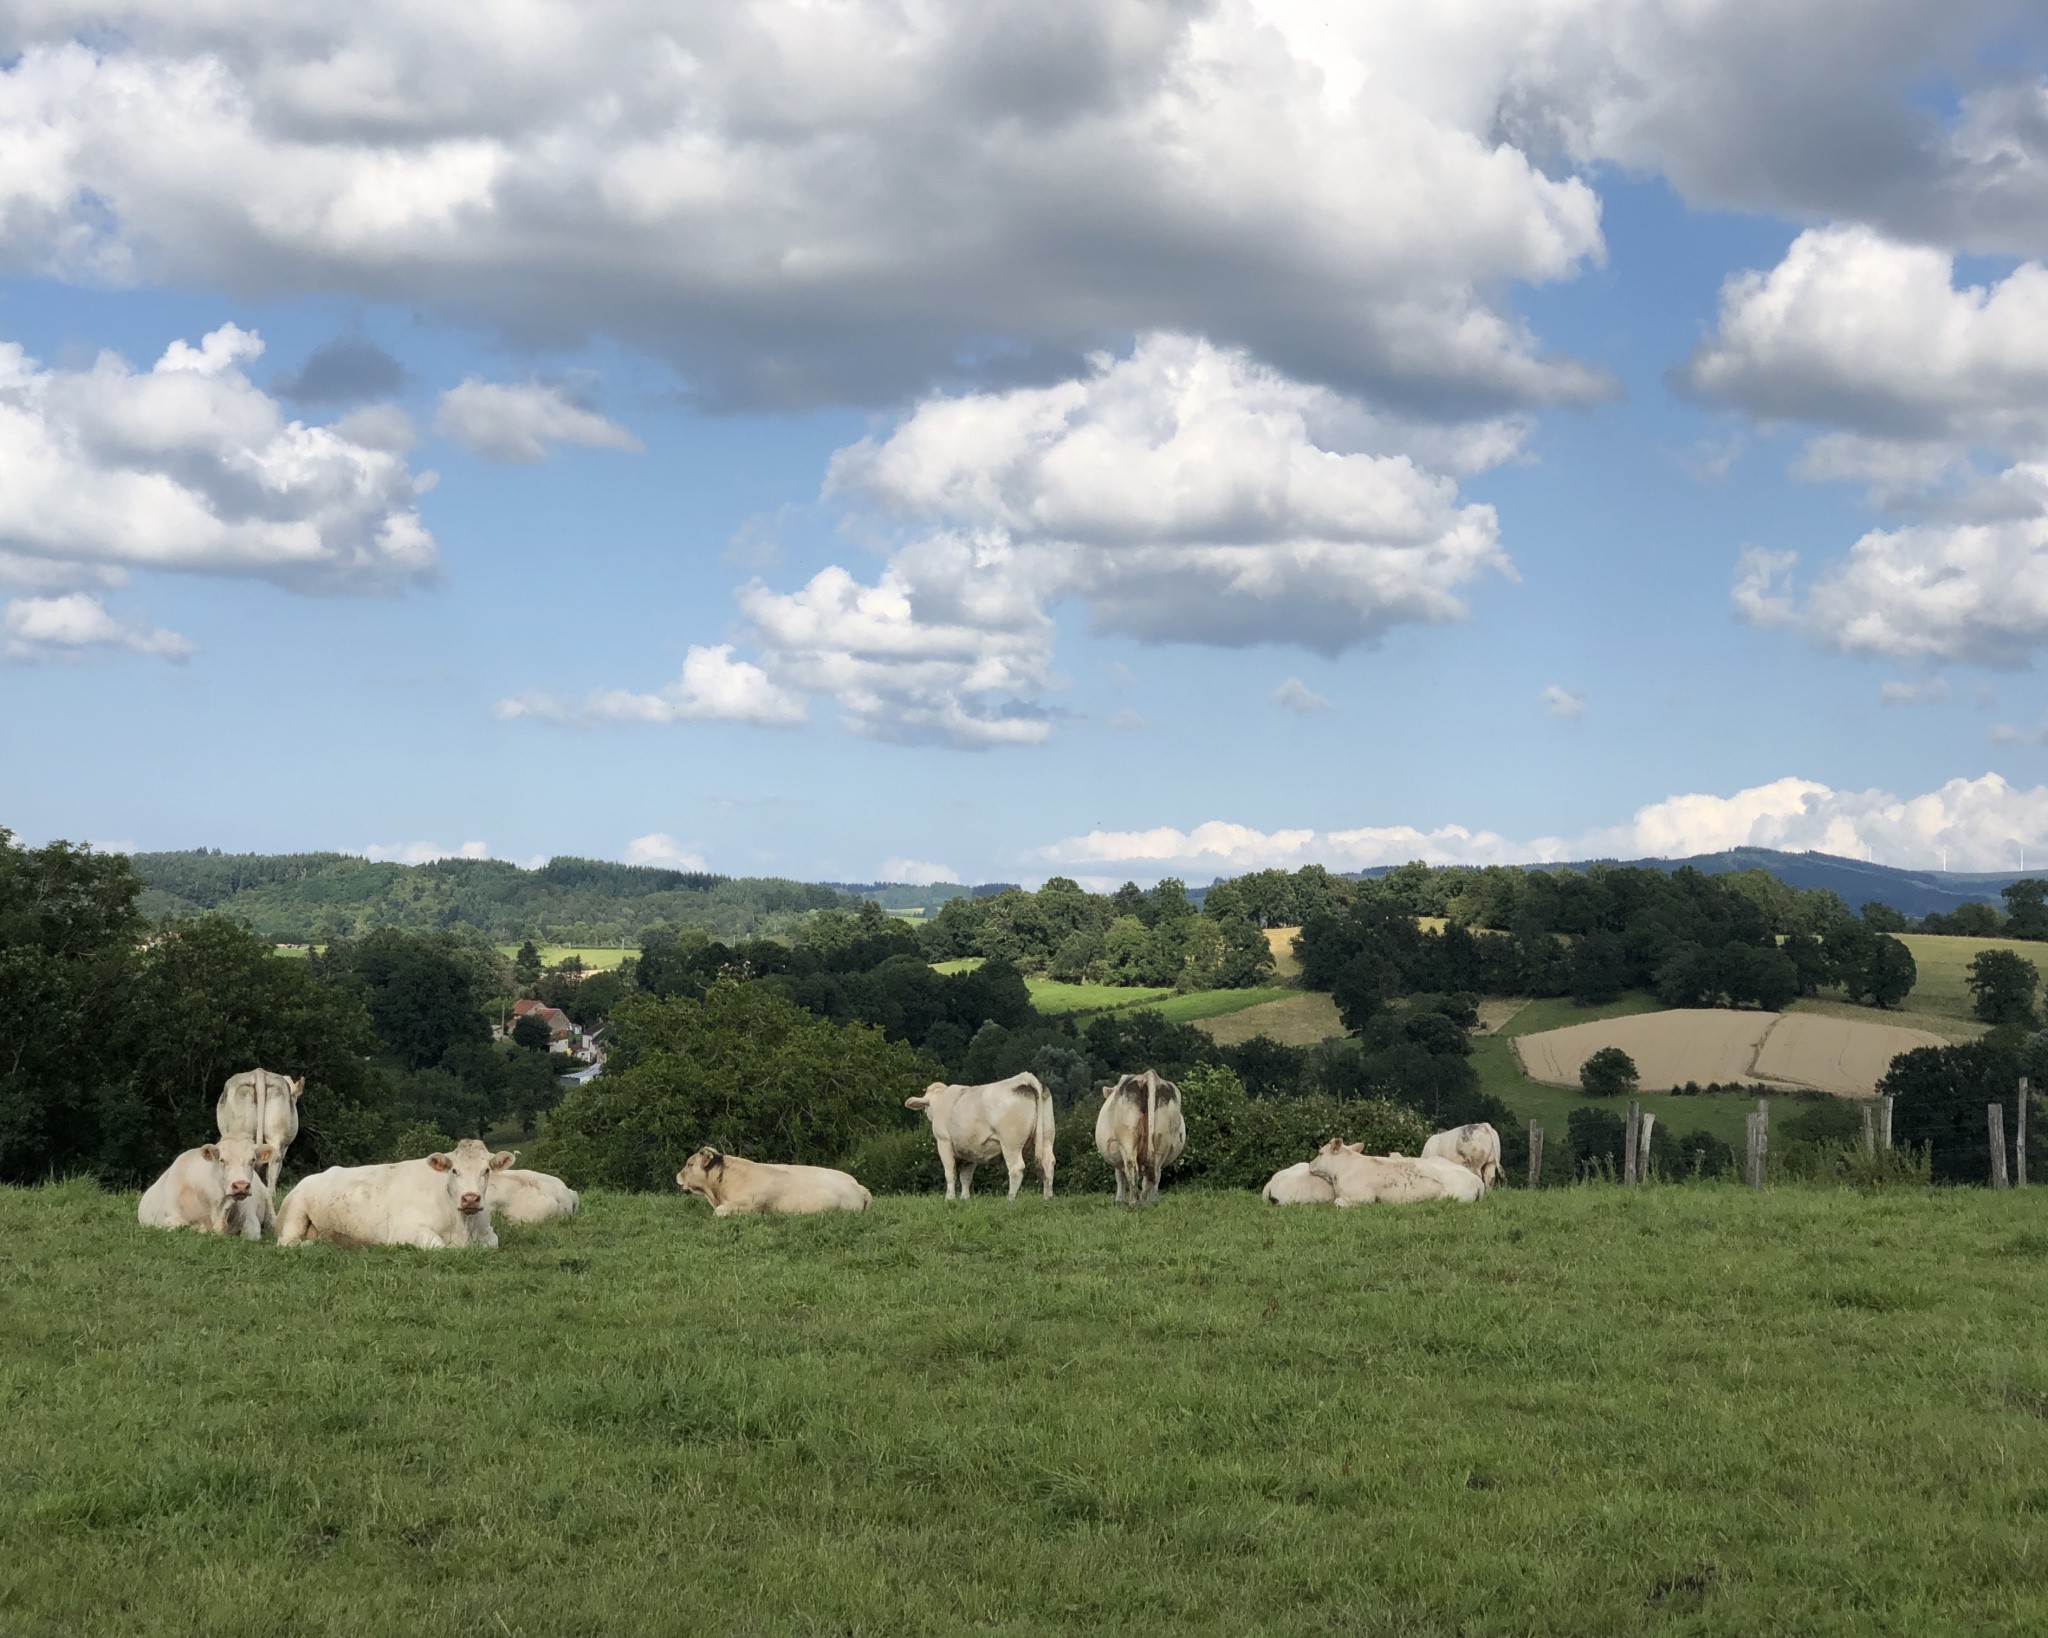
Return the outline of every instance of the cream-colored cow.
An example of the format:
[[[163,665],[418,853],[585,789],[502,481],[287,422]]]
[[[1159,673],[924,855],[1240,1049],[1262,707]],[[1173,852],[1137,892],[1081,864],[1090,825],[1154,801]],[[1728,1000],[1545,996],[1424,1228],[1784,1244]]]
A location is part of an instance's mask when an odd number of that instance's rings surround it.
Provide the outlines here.
[[[272,1220],[272,1192],[259,1169],[273,1158],[270,1148],[238,1135],[182,1152],[139,1199],[138,1220],[145,1227],[172,1228],[189,1227],[201,1232],[260,1241]]]
[[[1370,1203],[1401,1204],[1443,1199],[1471,1202],[1481,1199],[1487,1190],[1477,1175],[1457,1163],[1439,1159],[1365,1155],[1363,1146],[1331,1140],[1310,1164],[1311,1173],[1332,1185],[1335,1205],[1341,1208]]]
[[[677,1186],[708,1201],[717,1216],[751,1213],[807,1214],[838,1210],[865,1211],[871,1202],[871,1193],[847,1172],[807,1165],[756,1162],[707,1147],[691,1155],[677,1175]]]
[[[1095,1130],[1097,1149],[1116,1172],[1116,1201],[1136,1206],[1157,1201],[1162,1171],[1180,1157],[1186,1147],[1186,1130],[1179,1087],[1150,1068],[1140,1074],[1127,1074],[1112,1086],[1104,1087]]]
[[[216,1104],[217,1127],[223,1137],[241,1136],[271,1147],[274,1156],[266,1168],[266,1180],[274,1191],[287,1149],[300,1129],[298,1106],[306,1081],[258,1068],[229,1077]]]
[[[1312,1171],[1312,1162],[1303,1162],[1281,1169],[1269,1179],[1262,1192],[1262,1198],[1270,1204],[1331,1203],[1335,1194],[1332,1184]]]
[[[1447,1160],[1463,1166],[1475,1173],[1489,1188],[1497,1186],[1501,1171],[1501,1144],[1499,1134],[1490,1123],[1476,1122],[1433,1134],[1422,1148],[1422,1158]]]
[[[529,1170],[507,1169],[494,1176],[487,1194],[487,1208],[491,1215],[516,1223],[533,1224],[571,1215],[578,1209],[580,1195],[554,1175]]]
[[[1049,1200],[1053,1195],[1055,1118],[1051,1096],[1035,1074],[1024,1072],[999,1082],[968,1086],[933,1082],[922,1095],[906,1099],[906,1107],[925,1113],[932,1129],[946,1183],[947,1198],[968,1199],[976,1165],[1000,1155],[1008,1171],[1008,1199],[1015,1200],[1022,1186],[1027,1151],[1032,1153],[1041,1179],[1043,1196]]]
[[[302,1180],[286,1199],[278,1215],[277,1239],[280,1246],[320,1241],[347,1246],[407,1245],[433,1250],[498,1245],[485,1204],[494,1178],[509,1168],[516,1157],[510,1150],[493,1153],[477,1139],[464,1139],[451,1151],[393,1164],[333,1168]]]

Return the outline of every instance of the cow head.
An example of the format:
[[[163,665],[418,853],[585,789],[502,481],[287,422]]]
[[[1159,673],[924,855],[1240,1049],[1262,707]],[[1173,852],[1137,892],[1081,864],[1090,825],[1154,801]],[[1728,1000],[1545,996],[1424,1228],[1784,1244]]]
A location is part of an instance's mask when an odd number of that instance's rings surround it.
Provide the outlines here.
[[[201,1150],[202,1156],[215,1162],[221,1168],[223,1193],[228,1200],[245,1200],[255,1193],[263,1181],[256,1168],[266,1164],[274,1157],[272,1145],[260,1144],[245,1136],[227,1136]]]
[[[427,1164],[437,1173],[444,1175],[459,1211],[466,1216],[474,1216],[483,1210],[491,1175],[511,1167],[516,1157],[511,1151],[492,1152],[477,1139],[465,1139],[450,1152],[435,1153],[426,1157]]]
[[[726,1157],[715,1148],[708,1146],[691,1155],[677,1175],[676,1180],[680,1188],[715,1203],[715,1186],[725,1167]]]
[[[934,1103],[941,1095],[950,1089],[947,1083],[933,1082],[928,1085],[923,1094],[906,1098],[905,1107],[909,1109],[927,1114],[928,1118],[936,1120],[937,1116],[933,1112]]]

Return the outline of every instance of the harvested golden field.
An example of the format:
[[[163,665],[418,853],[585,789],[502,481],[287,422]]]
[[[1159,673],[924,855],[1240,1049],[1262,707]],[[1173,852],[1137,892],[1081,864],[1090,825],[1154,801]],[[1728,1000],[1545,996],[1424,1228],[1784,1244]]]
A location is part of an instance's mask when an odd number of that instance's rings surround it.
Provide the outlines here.
[[[1870,1096],[1894,1055],[1920,1046],[1944,1044],[1936,1034],[1887,1024],[1805,1014],[1784,1014],[1718,1009],[1684,1009],[1590,1022],[1513,1039],[1512,1046],[1527,1076],[1552,1085],[1576,1086],[1582,1064],[1596,1049],[1618,1046],[1634,1060],[1644,1089],[1663,1089],[1691,1082],[1811,1088],[1849,1097]]]
[[[1220,1045],[1234,1045],[1263,1034],[1287,1046],[1308,1046],[1346,1033],[1329,994],[1304,991],[1221,1016],[1192,1021]]]
[[[1299,959],[1294,952],[1293,941],[1302,929],[1298,927],[1265,928],[1264,936],[1274,959],[1273,979],[1277,982],[1291,982],[1298,978],[1301,970]]]

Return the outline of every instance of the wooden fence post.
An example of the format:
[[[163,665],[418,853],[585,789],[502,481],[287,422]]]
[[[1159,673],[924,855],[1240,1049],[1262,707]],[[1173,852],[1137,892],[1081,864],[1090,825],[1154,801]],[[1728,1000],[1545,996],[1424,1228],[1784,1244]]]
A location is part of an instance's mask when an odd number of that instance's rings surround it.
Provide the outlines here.
[[[1991,1186],[1996,1190],[2003,1190],[2009,1187],[2004,1139],[2003,1104],[1994,1102],[1987,1105],[1987,1118],[1990,1146]]]
[[[1769,1132],[1769,1104],[1767,1099],[1759,1099],[1755,1116],[1757,1127],[1757,1154],[1755,1187],[1760,1188],[1764,1187],[1768,1161]]]
[[[2014,1158],[2014,1186],[2025,1186],[2027,1182],[2027,1165],[2026,1138],[2028,1105],[2030,1098],[2029,1084],[2027,1077],[2019,1077],[2015,1127]]]
[[[1876,1150],[1875,1121],[1874,1109],[1866,1102],[1861,1109],[1863,1144],[1867,1156],[1874,1157]]]
[[[1625,1136],[1623,1180],[1624,1186],[1634,1186],[1638,1180],[1638,1146],[1640,1115],[1640,1103],[1632,1100],[1628,1105],[1625,1120]]]
[[[1746,1117],[1746,1140],[1744,1170],[1745,1181],[1752,1187],[1760,1187],[1759,1164],[1759,1135],[1757,1114],[1752,1110]]]
[[[1527,1186],[1532,1189],[1539,1187],[1542,1173],[1542,1156],[1544,1131],[1541,1125],[1533,1124],[1528,1127],[1529,1152]]]
[[[1654,1113],[1645,1112],[1639,1117],[1638,1136],[1638,1156],[1637,1179],[1640,1184],[1650,1181],[1651,1137],[1656,1120]]]
[[[1893,1147],[1893,1120],[1895,1095],[1885,1095],[1882,1100],[1881,1111],[1881,1147],[1889,1152]]]

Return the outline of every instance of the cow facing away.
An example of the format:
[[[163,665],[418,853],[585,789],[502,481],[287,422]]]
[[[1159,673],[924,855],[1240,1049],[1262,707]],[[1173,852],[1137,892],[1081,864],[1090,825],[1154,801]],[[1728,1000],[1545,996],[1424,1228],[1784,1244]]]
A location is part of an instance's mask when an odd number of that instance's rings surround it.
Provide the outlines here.
[[[1440,1159],[1365,1155],[1362,1146],[1333,1140],[1310,1163],[1311,1173],[1332,1185],[1335,1204],[1339,1208],[1372,1203],[1399,1204],[1445,1199],[1473,1202],[1485,1196],[1485,1184],[1472,1172],[1457,1163]]]
[[[297,1104],[304,1090],[305,1080],[258,1068],[229,1077],[216,1104],[217,1127],[223,1137],[238,1136],[272,1147],[273,1157],[266,1167],[266,1180],[274,1191],[286,1151],[300,1129]]]
[[[906,1107],[925,1113],[932,1128],[949,1198],[969,1198],[976,1164],[1001,1155],[1008,1173],[1008,1198],[1014,1202],[1022,1186],[1027,1151],[1033,1155],[1046,1200],[1053,1195],[1055,1119],[1051,1096],[1035,1074],[1024,1072],[1002,1081],[970,1086],[932,1082],[923,1094],[906,1099]]]
[[[487,1197],[487,1209],[492,1216],[520,1224],[533,1224],[575,1214],[580,1198],[577,1192],[553,1175],[529,1170],[507,1169],[494,1176]]]
[[[138,1205],[138,1222],[146,1227],[195,1229],[200,1232],[260,1241],[272,1220],[272,1193],[260,1169],[274,1157],[269,1147],[235,1136],[182,1152],[142,1196]]]
[[[1422,1158],[1447,1160],[1465,1167],[1475,1173],[1488,1188],[1497,1186],[1501,1172],[1501,1144],[1498,1132],[1490,1123],[1476,1122],[1433,1134],[1422,1148]]]
[[[282,1246],[314,1241],[357,1247],[393,1245],[440,1249],[498,1245],[486,1205],[493,1179],[511,1167],[516,1155],[509,1151],[491,1152],[482,1142],[466,1138],[451,1151],[393,1164],[333,1168],[302,1180],[285,1200],[277,1219],[277,1241]]]
[[[717,1217],[749,1213],[808,1214],[838,1210],[865,1211],[871,1202],[870,1192],[848,1173],[834,1169],[807,1165],[756,1162],[706,1147],[691,1155],[677,1176],[678,1187],[707,1201]]]
[[[1270,1178],[1262,1191],[1262,1198],[1269,1204],[1330,1203],[1335,1199],[1334,1187],[1330,1182],[1312,1171],[1312,1162],[1303,1162],[1281,1169]]]
[[[1140,1074],[1127,1074],[1112,1086],[1104,1087],[1095,1130],[1097,1149],[1116,1172],[1116,1202],[1137,1206],[1157,1201],[1162,1171],[1182,1155],[1187,1141],[1179,1086],[1148,1069]]]

